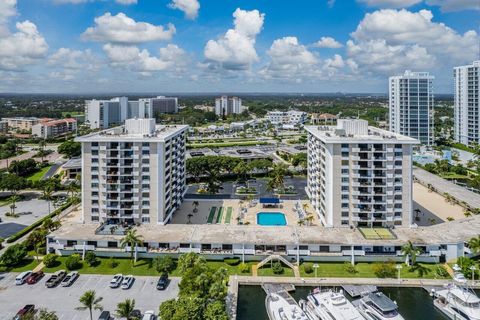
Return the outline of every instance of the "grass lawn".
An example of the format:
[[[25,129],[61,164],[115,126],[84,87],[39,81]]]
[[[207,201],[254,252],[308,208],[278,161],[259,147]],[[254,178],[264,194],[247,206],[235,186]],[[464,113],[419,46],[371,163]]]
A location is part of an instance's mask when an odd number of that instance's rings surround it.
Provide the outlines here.
[[[353,274],[346,271],[344,263],[338,262],[334,262],[328,263],[324,262],[320,262],[317,271],[317,277],[336,277],[359,278],[377,278],[373,270],[374,263],[357,263],[355,266],[357,272]],[[419,264],[427,269],[428,269],[428,273],[423,275],[421,278],[427,279],[435,279],[435,272],[436,264]],[[401,278],[420,278],[418,275],[417,272],[410,272],[410,268],[403,264],[403,268],[401,270]],[[300,266],[300,272],[302,277],[315,277],[315,272],[307,274],[304,269],[305,263]]]
[[[29,180],[33,182],[38,181],[42,180],[41,179],[48,171],[52,166],[50,165],[41,169],[35,173],[27,177],[27,180]]]
[[[458,174],[451,172],[447,172],[449,173],[440,174],[440,178],[441,177],[445,179],[470,179],[468,175],[464,175]]]
[[[288,267],[284,266],[283,271],[283,273],[279,274],[277,274],[273,273],[272,269],[270,267],[268,262],[265,266],[259,269],[258,270],[258,276],[270,276],[289,277],[294,277],[294,273],[292,269]]]
[[[109,258],[96,258],[99,262],[97,265],[90,267],[87,263],[83,262],[81,267],[78,271],[82,274],[98,274],[113,275],[118,273],[127,274],[131,274],[137,276],[156,276],[160,275],[150,263],[151,259],[139,259],[135,265],[133,266],[129,258],[116,258],[115,260],[118,264],[115,268],[111,268]],[[208,265],[215,270],[221,267],[225,268],[230,275],[251,275],[251,271],[248,273],[241,273],[239,269],[239,265],[235,266],[231,266],[221,261],[207,261]],[[37,266],[37,262],[35,260],[25,259],[23,263],[16,267],[12,268],[0,267],[0,272],[20,272],[33,269]],[[68,257],[59,257],[57,266],[50,268],[44,268],[43,271],[47,273],[52,273],[62,269],[66,270],[65,261]],[[179,276],[179,272],[176,268],[171,274],[173,276]],[[254,263],[248,263],[250,266]]]

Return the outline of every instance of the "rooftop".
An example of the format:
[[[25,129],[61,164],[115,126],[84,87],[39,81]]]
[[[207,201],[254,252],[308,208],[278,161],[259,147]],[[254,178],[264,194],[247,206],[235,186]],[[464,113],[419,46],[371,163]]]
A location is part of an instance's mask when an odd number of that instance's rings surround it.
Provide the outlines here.
[[[187,130],[188,125],[155,125],[154,119],[127,119],[125,125],[82,136],[75,139],[75,141],[82,142],[101,142],[122,141],[143,142],[147,141],[160,142],[164,141],[181,132]]]
[[[331,143],[357,142],[360,143],[390,143],[415,144],[419,144],[418,140],[375,127],[368,126],[368,122],[364,120],[357,120],[339,119],[337,126],[328,126],[324,125],[318,126],[305,126],[305,129],[310,133],[323,141]]]

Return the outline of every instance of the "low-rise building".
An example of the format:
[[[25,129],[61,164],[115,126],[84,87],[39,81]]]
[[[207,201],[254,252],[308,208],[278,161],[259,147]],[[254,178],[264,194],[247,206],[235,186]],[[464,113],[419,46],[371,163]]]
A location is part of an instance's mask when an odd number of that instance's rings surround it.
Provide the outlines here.
[[[336,122],[337,118],[338,117],[332,114],[326,113],[319,114],[321,113],[314,113],[312,114],[311,115],[311,123],[315,125],[320,124],[328,125],[332,125]]]
[[[305,112],[294,110],[288,111],[269,111],[266,116],[266,119],[271,123],[275,125],[300,125],[305,123],[307,119],[307,113]]]
[[[308,133],[308,176],[307,193],[314,209],[323,225],[329,227],[377,226],[390,227],[408,227],[412,225],[412,149],[414,145],[419,144],[418,140],[384,130],[368,126],[368,122],[364,120],[351,120],[341,119],[336,126],[305,126]]]
[[[42,122],[32,126],[32,135],[38,137],[45,139],[53,138],[61,136],[67,134],[75,132],[77,129],[77,121],[72,118],[68,118],[64,119],[53,120]]]
[[[15,129],[25,131],[31,131],[33,126],[41,122],[43,122],[51,120],[53,120],[48,118],[26,117],[13,117],[9,118],[2,118],[2,121],[6,121],[9,129]]]

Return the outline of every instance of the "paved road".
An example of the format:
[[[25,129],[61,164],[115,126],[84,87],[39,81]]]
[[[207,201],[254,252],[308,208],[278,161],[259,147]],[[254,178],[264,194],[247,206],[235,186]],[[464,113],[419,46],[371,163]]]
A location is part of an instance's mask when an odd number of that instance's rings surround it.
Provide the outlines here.
[[[18,160],[16,161],[23,160],[33,158],[33,156],[38,152],[36,151],[29,151],[27,152],[17,156],[6,159],[0,160],[0,169],[4,169],[7,168],[7,161],[9,166],[10,165],[12,161]],[[53,152],[43,158],[44,161],[53,162],[57,162],[63,156],[55,152]],[[33,159],[37,160],[35,161],[41,162],[42,159],[39,157]]]
[[[108,284],[113,276],[91,275],[81,275],[71,287],[60,287],[48,289],[45,285],[48,275],[41,279],[39,283],[31,285],[14,286],[14,279],[17,274],[11,273],[0,275],[0,320],[10,320],[16,313],[21,308],[26,304],[35,304],[36,308],[44,307],[51,311],[55,311],[60,320],[83,320],[89,319],[88,311],[78,311],[74,309],[79,306],[79,298],[86,290],[95,290],[98,296],[104,297],[101,303],[105,310],[114,312],[118,303],[123,301],[127,298],[134,298],[136,303],[136,308],[143,312],[151,309],[157,313],[160,304],[166,300],[175,298],[178,294],[178,278],[172,278],[168,287],[165,291],[160,291],[155,288],[158,277],[137,277],[131,288],[127,290],[109,288]],[[99,311],[94,311],[94,320],[100,315]]]
[[[464,201],[474,208],[480,208],[480,195],[470,191],[463,187],[457,185],[449,181],[427,171],[417,167],[413,167],[413,175],[421,182],[425,185],[430,184],[438,190],[440,194],[448,193],[460,201]]]

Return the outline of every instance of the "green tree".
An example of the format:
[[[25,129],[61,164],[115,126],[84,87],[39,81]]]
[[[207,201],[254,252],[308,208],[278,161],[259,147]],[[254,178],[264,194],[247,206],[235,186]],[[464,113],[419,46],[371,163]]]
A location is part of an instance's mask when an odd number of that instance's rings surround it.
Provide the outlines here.
[[[159,315],[160,319],[173,319],[174,316],[176,311],[176,307],[177,303],[175,299],[171,299],[162,303],[159,308]]]
[[[5,190],[11,192],[12,195],[17,195],[18,191],[25,189],[28,185],[27,181],[23,178],[18,176],[15,174],[3,174],[0,178],[0,190]]]
[[[233,172],[238,175],[241,179],[246,180],[247,180],[248,176],[249,168],[245,161],[241,161],[234,167]]]
[[[4,252],[0,258],[0,263],[1,263],[8,267],[12,267],[19,264],[27,255],[27,250],[25,245],[18,243],[20,244],[15,244],[8,247]]]
[[[42,198],[48,202],[48,212],[50,216],[51,210],[51,202],[53,198],[53,194],[55,191],[55,184],[53,183],[45,183],[42,187]]]
[[[135,249],[136,251],[137,246],[142,246],[143,244],[143,240],[141,235],[137,235],[137,230],[135,229],[130,229],[125,236],[121,241],[121,248],[124,248],[128,246],[130,247],[130,258],[132,262],[132,263],[137,262],[133,260],[136,259],[136,256],[134,257]]]
[[[204,319],[207,320],[228,320],[229,318],[227,313],[226,310],[225,304],[220,301],[215,301],[215,302],[208,304],[205,309],[204,314]]]
[[[175,269],[175,262],[173,258],[169,256],[161,256],[154,258],[153,263],[155,270],[160,273],[169,273]]]
[[[38,260],[39,252],[40,248],[45,247],[47,231],[46,230],[42,228],[38,228],[31,232],[28,236],[26,242],[30,248],[32,246],[36,254],[36,258],[38,262]]]
[[[117,308],[115,312],[116,316],[120,317],[127,318],[127,320],[134,320],[130,315],[135,308],[135,299],[126,299],[126,300],[117,304]]]
[[[413,245],[411,241],[410,240],[402,247],[401,251],[402,253],[405,257],[405,264],[409,266],[410,264],[410,260],[411,260],[413,265],[415,265],[417,256],[421,254],[421,250]]]
[[[65,155],[70,158],[76,157],[81,155],[81,143],[69,140],[62,143],[58,148],[58,152],[61,154]]]
[[[73,254],[69,256],[68,256],[66,260],[65,261],[65,265],[68,270],[74,270],[78,269],[82,267],[81,259],[79,254]]]
[[[476,253],[480,252],[480,235],[476,236],[478,237],[474,237],[470,239],[468,243],[469,247],[472,252],[472,253]]]
[[[184,296],[185,297],[180,297],[177,301],[176,311],[174,315],[170,320],[183,320],[187,319],[192,320],[204,320],[203,316],[204,300],[198,297]]]
[[[98,310],[102,311],[103,309],[102,305],[100,303],[103,299],[103,297],[98,297],[96,296],[96,292],[93,290],[88,290],[90,291],[87,291],[80,297],[79,301],[82,305],[76,308],[78,310],[88,310],[90,315],[90,320],[93,320],[93,310]]]
[[[92,251],[87,251],[85,255],[85,259],[84,259],[86,262],[90,267],[94,266],[97,262],[97,258],[94,252]]]

